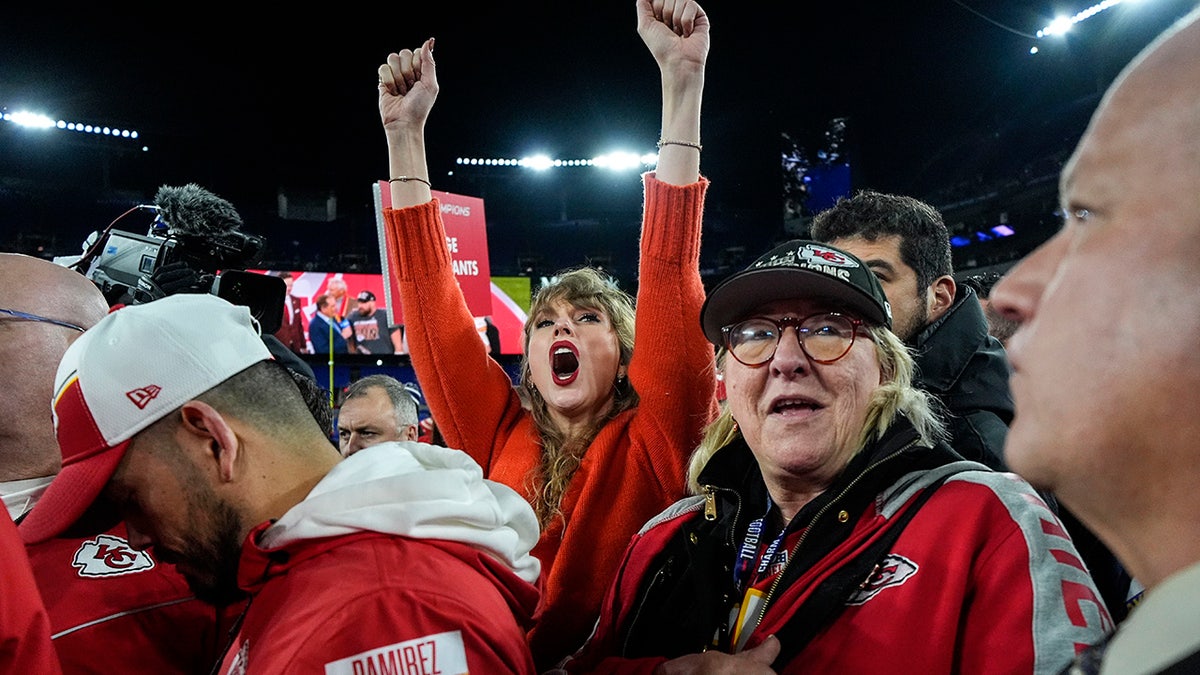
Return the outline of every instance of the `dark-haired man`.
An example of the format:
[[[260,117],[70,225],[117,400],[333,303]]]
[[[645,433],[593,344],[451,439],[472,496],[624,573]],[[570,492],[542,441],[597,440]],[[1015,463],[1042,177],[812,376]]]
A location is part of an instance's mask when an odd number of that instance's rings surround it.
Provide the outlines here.
[[[295,280],[290,272],[284,271],[277,275],[285,281],[286,289],[283,311],[283,319],[279,329],[274,335],[282,344],[293,352],[299,354],[307,353],[307,336],[303,321],[302,299],[292,294]]]
[[[1014,409],[1008,383],[1008,361],[1002,345],[988,333],[988,324],[973,290],[954,281],[949,233],[938,210],[914,198],[865,190],[841,200],[815,217],[811,226],[812,238],[836,246],[862,259],[879,279],[893,311],[893,331],[913,350],[917,365],[916,385],[934,395],[946,409],[953,447],[965,457],[1003,470],[1002,447]]]

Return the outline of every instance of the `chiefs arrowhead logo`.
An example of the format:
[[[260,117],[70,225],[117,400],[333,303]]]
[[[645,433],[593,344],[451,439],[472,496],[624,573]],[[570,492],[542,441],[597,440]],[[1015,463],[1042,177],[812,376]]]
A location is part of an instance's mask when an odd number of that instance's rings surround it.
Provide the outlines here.
[[[93,539],[84,541],[75,554],[72,566],[78,568],[80,577],[106,577],[136,573],[155,568],[155,561],[146,552],[133,549],[125,539],[111,535],[99,535]]]
[[[847,600],[847,605],[862,605],[886,588],[901,585],[914,575],[919,568],[916,563],[902,556],[892,553],[886,556],[875,568],[869,576]]]
[[[144,409],[161,391],[161,387],[156,385],[150,385],[142,387],[126,392],[126,396],[140,409]]]

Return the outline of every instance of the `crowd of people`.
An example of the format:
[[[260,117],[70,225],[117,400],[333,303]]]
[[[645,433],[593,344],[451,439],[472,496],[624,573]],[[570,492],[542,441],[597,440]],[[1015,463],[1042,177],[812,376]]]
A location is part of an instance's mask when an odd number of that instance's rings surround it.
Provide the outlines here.
[[[526,324],[519,382],[490,355],[455,280],[425,161],[425,128],[440,90],[433,40],[389,54],[378,68],[378,108],[387,148],[392,207],[384,211],[413,367],[435,426],[421,423],[417,391],[384,374],[360,378],[343,393],[337,412],[303,363],[285,358],[305,336],[263,335],[249,309],[208,293],[183,293],[115,307],[80,273],[38,258],[0,253],[0,280],[10,292],[0,311],[0,368],[8,369],[0,434],[0,490],[9,518],[0,527],[5,558],[0,607],[0,670],[25,673],[643,673],[1200,673],[1200,514],[1198,423],[1186,404],[1200,387],[1200,361],[1187,326],[1200,319],[1200,207],[1191,195],[1200,183],[1200,7],[1159,37],[1126,67],[1102,100],[1060,179],[1064,227],[1003,277],[955,280],[946,228],[935,208],[909,196],[859,190],[815,217],[809,238],[781,242],[706,292],[698,274],[704,202],[700,113],[710,41],[710,18],[695,1],[636,0],[637,31],[662,77],[660,162],[645,175],[637,298],[596,268],[567,269],[536,291]],[[334,283],[318,300],[308,339],[328,351],[400,349],[370,290],[353,297]]]

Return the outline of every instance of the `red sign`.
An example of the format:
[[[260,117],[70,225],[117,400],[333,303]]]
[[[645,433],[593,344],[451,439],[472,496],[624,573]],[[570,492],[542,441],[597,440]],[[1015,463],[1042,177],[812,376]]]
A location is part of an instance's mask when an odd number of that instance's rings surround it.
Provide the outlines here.
[[[484,208],[484,201],[479,198],[448,193],[434,190],[431,194],[439,200],[450,255],[456,278],[472,315],[479,317],[492,315],[492,296]],[[396,323],[403,323],[398,285],[392,273],[398,266],[398,261],[388,253],[386,229],[384,225],[383,210],[391,207],[391,196],[388,181],[379,181],[373,185],[383,274],[387,306],[393,308]]]

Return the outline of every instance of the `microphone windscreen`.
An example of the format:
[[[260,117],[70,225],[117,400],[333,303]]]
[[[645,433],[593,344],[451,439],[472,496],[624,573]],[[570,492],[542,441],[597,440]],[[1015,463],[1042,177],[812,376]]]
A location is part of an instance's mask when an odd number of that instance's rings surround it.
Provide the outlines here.
[[[224,234],[239,229],[242,224],[242,219],[230,202],[193,183],[178,187],[164,186],[159,188],[154,201],[159,210],[159,215],[173,234],[193,235],[200,236]]]

